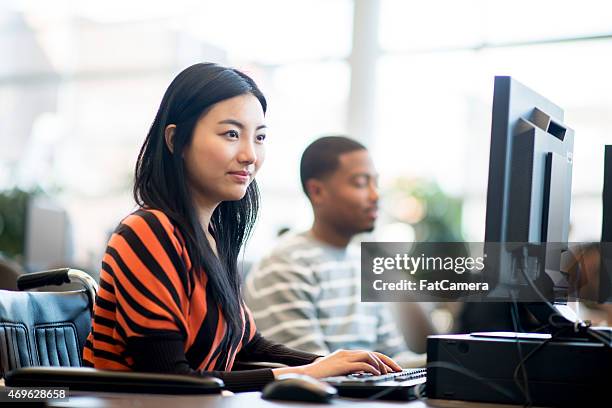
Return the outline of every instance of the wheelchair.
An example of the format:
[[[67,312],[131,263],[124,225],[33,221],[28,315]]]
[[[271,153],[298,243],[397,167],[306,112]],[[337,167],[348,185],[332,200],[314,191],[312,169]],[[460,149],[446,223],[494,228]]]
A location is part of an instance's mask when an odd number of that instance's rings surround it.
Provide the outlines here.
[[[85,272],[76,269],[64,268],[20,275],[17,280],[18,291],[0,290],[0,379],[4,378],[6,387],[57,387],[68,388],[72,391],[87,391],[166,394],[205,394],[220,393],[224,383],[218,378],[168,374],[112,371],[82,367],[82,354],[86,339],[91,329],[92,312],[98,288],[97,282]],[[41,291],[44,287],[70,284],[74,287],[75,283],[82,287],[76,290],[54,291]]]

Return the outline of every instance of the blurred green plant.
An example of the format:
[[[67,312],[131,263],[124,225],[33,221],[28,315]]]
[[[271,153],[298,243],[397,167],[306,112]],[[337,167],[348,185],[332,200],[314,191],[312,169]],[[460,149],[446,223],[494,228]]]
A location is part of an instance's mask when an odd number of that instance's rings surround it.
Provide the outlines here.
[[[39,190],[25,191],[14,187],[12,190],[0,191],[0,253],[9,258],[19,263],[23,262],[25,248],[24,247],[27,206],[29,198],[39,193]]]
[[[388,194],[389,212],[396,222],[408,223],[414,228],[416,242],[450,242],[463,241],[462,226],[462,208],[463,202],[461,198],[453,197],[445,193],[436,182],[430,180],[415,178],[400,177],[392,183]]]

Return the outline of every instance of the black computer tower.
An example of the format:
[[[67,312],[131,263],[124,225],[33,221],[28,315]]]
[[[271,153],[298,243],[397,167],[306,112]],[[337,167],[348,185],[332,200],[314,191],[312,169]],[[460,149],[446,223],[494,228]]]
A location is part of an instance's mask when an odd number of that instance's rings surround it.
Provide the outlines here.
[[[516,404],[526,404],[526,393],[521,388],[527,388],[533,405],[542,406],[583,406],[587,403],[612,404],[612,348],[600,342],[584,340],[568,341],[547,341],[542,338],[518,338],[468,334],[429,336],[427,348],[428,361],[426,391],[428,398],[461,400]],[[531,353],[525,364],[528,382],[525,387],[521,368],[517,372],[519,386],[513,377],[520,360]]]

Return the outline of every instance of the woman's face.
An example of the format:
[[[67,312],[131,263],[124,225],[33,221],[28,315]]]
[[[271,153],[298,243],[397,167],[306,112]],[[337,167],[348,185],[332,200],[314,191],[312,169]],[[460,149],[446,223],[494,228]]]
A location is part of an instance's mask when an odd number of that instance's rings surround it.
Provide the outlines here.
[[[263,109],[258,99],[251,94],[244,94],[217,103],[196,123],[190,145],[184,150],[184,158],[189,185],[197,203],[208,204],[216,204],[222,201],[241,200],[244,196],[248,186],[253,180],[264,160],[265,153],[264,142],[266,133]]]

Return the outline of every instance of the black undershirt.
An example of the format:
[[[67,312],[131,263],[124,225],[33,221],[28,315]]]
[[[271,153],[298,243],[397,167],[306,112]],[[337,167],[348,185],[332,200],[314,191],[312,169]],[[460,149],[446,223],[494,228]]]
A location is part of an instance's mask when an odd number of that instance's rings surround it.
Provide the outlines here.
[[[182,336],[178,333],[168,333],[161,336],[132,338],[128,340],[127,351],[134,359],[133,370],[144,372],[197,375],[198,376],[214,376],[224,381],[226,389],[236,392],[253,391],[261,390],[266,384],[274,380],[272,369],[268,368],[240,371],[202,371],[194,370],[189,364],[184,352],[184,342]],[[271,362],[284,364],[290,366],[297,366],[311,363],[321,356],[292,349],[280,344],[272,343],[256,333],[252,340],[236,355],[236,362]]]

